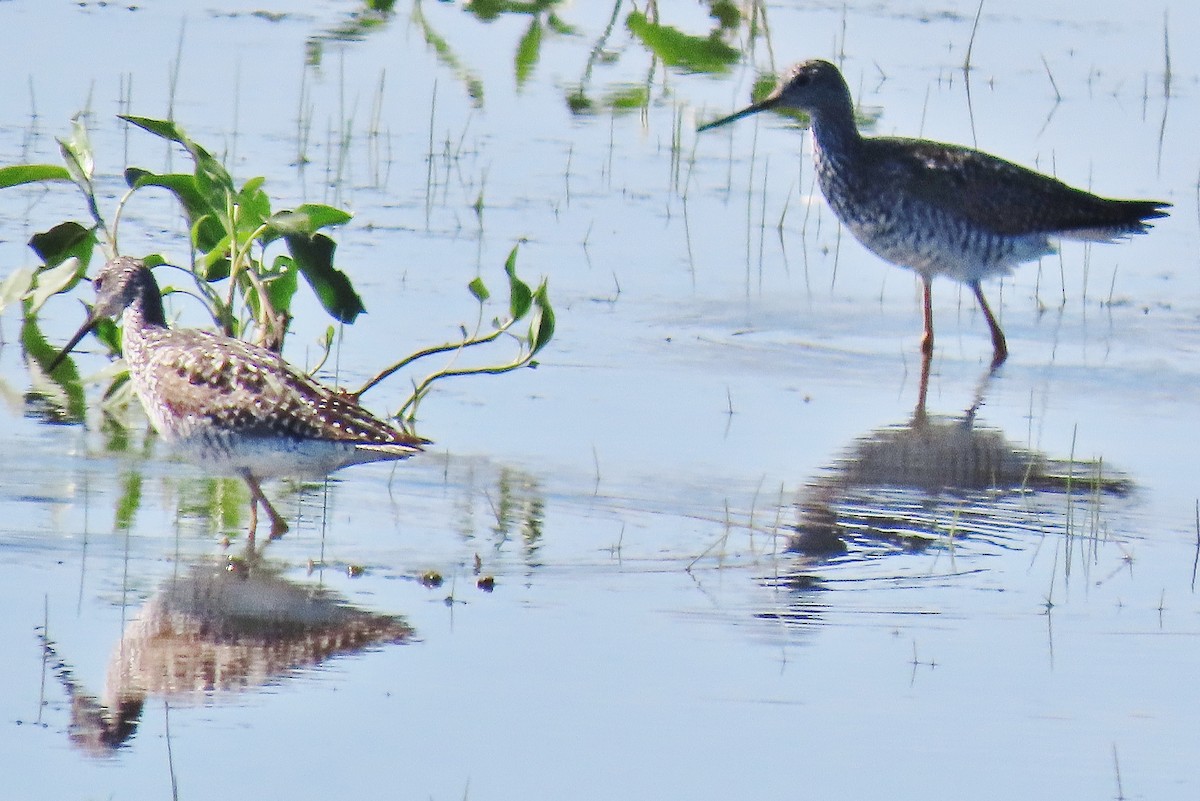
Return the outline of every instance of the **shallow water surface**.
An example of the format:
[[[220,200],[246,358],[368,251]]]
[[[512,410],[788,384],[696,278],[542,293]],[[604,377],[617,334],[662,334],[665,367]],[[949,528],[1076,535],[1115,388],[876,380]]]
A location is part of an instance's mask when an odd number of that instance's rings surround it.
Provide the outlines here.
[[[2,317],[0,577],[3,765],[13,797],[710,798],[1195,797],[1196,703],[1187,686],[1200,654],[1196,434],[1200,323],[1194,98],[1200,67],[1186,37],[1200,21],[1189,3],[1131,16],[1123,3],[985,5],[973,42],[969,90],[961,71],[978,4],[765,4],[757,21],[720,29],[704,4],[659,5],[660,23],[732,48],[724,70],[654,55],[632,4],[504,5],[402,2],[381,13],[360,2],[81,4],[62,9],[18,0],[0,6],[14,45],[2,52],[0,163],[55,162],[72,114],[86,109],[102,202],[115,205],[127,165],[185,170],[183,156],[115,118],[118,113],[173,117],[243,180],[260,174],[278,207],[321,201],[351,208],[355,220],[337,231],[338,262],[362,293],[369,312],[344,331],[323,379],[354,387],[403,353],[450,338],[477,315],[467,282],[503,286],[503,259],[518,241],[522,276],[548,276],[559,328],[538,369],[440,384],[421,407],[418,430],[437,444],[404,464],[351,467],[322,482],[272,482],[267,489],[293,530],[248,551],[244,486],[172,458],[135,409],[118,421],[99,412],[99,386],[89,386],[87,425],[61,423],[65,405],[26,355],[15,308]],[[694,126],[746,104],[754,78],[809,56],[839,60],[871,130],[971,144],[1110,196],[1151,197],[1176,204],[1150,234],[1115,246],[1074,245],[984,287],[1008,334],[1012,358],[989,377],[990,341],[971,294],[946,281],[933,285],[938,339],[924,412],[919,409],[920,290],[911,274],[881,262],[841,231],[813,182],[807,131],[769,114],[696,137]],[[38,262],[24,242],[61,219],[85,215],[77,196],[55,187],[0,190],[0,274]],[[121,250],[187,259],[183,227],[169,197],[144,192],[123,212]],[[311,365],[328,318],[305,299],[284,353]],[[80,322],[80,306],[60,296],[41,313],[42,334],[57,347]],[[365,396],[374,411],[394,410],[410,388],[402,375]],[[74,360],[86,377],[107,365],[90,339]],[[174,296],[170,312],[183,325],[205,324],[197,305]]]

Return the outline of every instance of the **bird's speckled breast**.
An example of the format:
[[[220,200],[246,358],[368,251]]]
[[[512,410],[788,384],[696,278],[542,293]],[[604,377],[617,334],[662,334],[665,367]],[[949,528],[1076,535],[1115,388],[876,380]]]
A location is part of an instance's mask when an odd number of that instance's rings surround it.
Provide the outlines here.
[[[814,153],[818,180],[824,196],[836,215],[860,243],[885,260],[913,270],[924,276],[944,275],[968,283],[996,275],[1008,274],[1019,264],[1053,252],[1053,248],[1046,234],[1005,235],[983,229],[943,206],[935,206],[918,199],[901,187],[870,179],[850,169],[846,160],[828,156],[819,146]]]

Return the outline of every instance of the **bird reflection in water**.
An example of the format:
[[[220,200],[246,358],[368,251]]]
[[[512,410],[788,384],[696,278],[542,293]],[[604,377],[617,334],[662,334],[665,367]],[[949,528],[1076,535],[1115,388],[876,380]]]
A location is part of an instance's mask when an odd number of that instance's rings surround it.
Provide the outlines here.
[[[902,424],[882,427],[853,442],[842,456],[803,489],[796,504],[798,518],[789,547],[803,554],[829,557],[846,551],[849,543],[869,549],[917,551],[951,536],[972,535],[1007,544],[1021,530],[1045,531],[1046,520],[1038,519],[1032,499],[1041,495],[1079,493],[1090,497],[1127,495],[1133,487],[1129,479],[1111,471],[1099,461],[1054,458],[1010,442],[1002,431],[979,424],[977,415],[996,369],[988,370],[977,385],[974,401],[963,414],[954,416],[929,414],[925,406],[931,358],[924,357],[918,401],[911,419]]]
[[[334,657],[410,640],[414,632],[401,617],[377,614],[352,607],[329,591],[291,581],[257,558],[200,561],[164,583],[129,622],[109,661],[104,692],[99,698],[89,694],[43,631],[44,656],[68,693],[72,719],[67,733],[73,745],[93,756],[111,755],[134,735],[147,700],[155,697],[173,705],[202,705],[233,694],[274,685],[301,670],[314,668]]]

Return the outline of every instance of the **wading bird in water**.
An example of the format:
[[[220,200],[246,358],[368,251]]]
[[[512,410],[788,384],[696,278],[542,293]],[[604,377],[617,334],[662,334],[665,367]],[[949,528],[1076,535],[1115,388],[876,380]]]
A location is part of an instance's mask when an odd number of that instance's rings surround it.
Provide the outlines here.
[[[967,285],[975,296],[989,326],[993,345],[993,369],[1003,363],[1008,353],[1004,335],[981,290],[982,279],[1010,273],[1017,265],[1053,252],[1053,239],[1111,242],[1148,230],[1148,220],[1166,216],[1170,203],[1147,200],[1118,200],[1103,198],[981,151],[923,139],[861,136],[856,126],[849,89],[837,67],[824,60],[810,60],[791,67],[768,97],[740,111],[700,127],[701,132],[771,108],[799,109],[810,116],[816,174],[824,196],[836,215],[862,244],[888,262],[915,270],[923,282],[924,317],[923,352],[928,358],[933,352],[931,285],[934,276],[944,275]]]
[[[260,479],[281,476],[324,475],[351,464],[403,459],[421,451],[428,441],[399,429],[364,410],[354,397],[329,389],[289,365],[278,353],[229,336],[192,329],[172,329],[167,326],[160,290],[151,270],[139,259],[119,257],[109,261],[92,281],[98,297],[87,319],[50,366],[51,372],[100,319],[122,316],[123,350],[133,388],[155,429],[167,441],[198,462],[218,470],[235,472],[244,478],[251,491],[250,537],[254,536],[260,502],[271,520],[273,537],[283,534],[289,527],[263,494]]]

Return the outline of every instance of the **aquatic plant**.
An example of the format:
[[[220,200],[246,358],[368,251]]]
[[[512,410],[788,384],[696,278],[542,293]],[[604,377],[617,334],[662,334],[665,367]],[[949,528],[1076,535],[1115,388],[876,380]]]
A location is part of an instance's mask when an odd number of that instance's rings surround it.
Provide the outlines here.
[[[94,156],[85,125],[76,116],[70,135],[58,141],[63,164],[24,164],[0,168],[0,189],[31,184],[71,184],[84,196],[88,221],[65,220],[32,237],[29,244],[42,261],[40,267],[15,269],[0,285],[0,310],[19,303],[24,317],[22,343],[43,374],[57,353],[40,334],[37,323],[40,310],[51,297],[70,292],[84,277],[97,249],[106,260],[119,254],[118,231],[123,210],[134,195],[152,188],[166,190],[180,205],[188,227],[188,265],[171,265],[190,276],[193,288],[164,287],[163,295],[183,292],[200,300],[221,332],[279,351],[291,322],[291,310],[301,275],[325,311],[337,322],[350,324],[366,309],[348,276],[334,266],[336,243],[326,231],[350,221],[351,213],[332,206],[308,203],[274,212],[262,177],[254,177],[237,186],[225,166],[173,122],[121,114],[123,121],[181,147],[192,161],[192,172],[159,173],[130,165],[123,173],[127,189],[117,201],[111,224],[101,213],[97,200]],[[508,336],[519,343],[517,356],[500,364],[455,369],[452,363],[414,385],[413,394],[400,408],[405,426],[413,425],[416,407],[434,381],[451,376],[500,373],[535,364],[534,357],[553,337],[554,317],[544,279],[535,291],[515,275],[515,247],[504,265],[510,286],[509,317],[493,320],[493,330],[485,331],[482,322],[489,293],[480,278],[467,287],[481,309],[473,331],[463,326],[461,340],[422,349],[402,360],[354,394],[361,394],[384,377],[429,355],[451,353]],[[83,406],[78,374],[68,360],[48,378],[70,402],[63,419],[81,419]],[[114,322],[106,321],[94,331],[112,355],[121,353],[120,334]],[[162,254],[148,254],[144,260],[152,267],[171,264]],[[124,382],[124,373],[113,376],[106,398]],[[328,327],[324,341],[326,352],[333,345],[334,327]],[[523,335],[514,334],[512,328],[523,321],[528,327]]]

